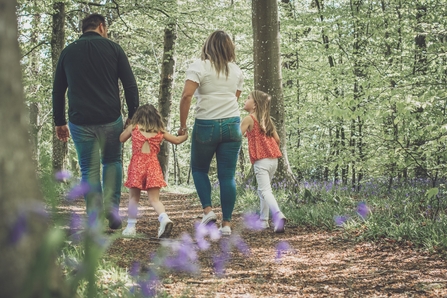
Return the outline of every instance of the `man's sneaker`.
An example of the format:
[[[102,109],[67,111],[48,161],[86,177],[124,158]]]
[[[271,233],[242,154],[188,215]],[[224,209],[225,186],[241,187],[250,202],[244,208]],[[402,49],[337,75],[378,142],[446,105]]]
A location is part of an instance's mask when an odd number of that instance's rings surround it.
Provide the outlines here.
[[[259,227],[264,230],[269,228],[270,227],[268,221],[266,220],[259,220]]]
[[[205,215],[205,213],[203,216],[201,222],[202,225],[208,225],[210,223],[215,223],[217,219],[217,217],[213,211],[210,211],[209,213]]]
[[[229,226],[224,226],[219,229],[219,230],[222,236],[230,236],[231,234],[231,227]]]
[[[158,238],[166,238],[170,236],[173,226],[173,222],[167,217],[166,217],[160,222],[160,226],[158,232]]]
[[[274,228],[274,232],[277,233],[284,233],[285,229],[286,219],[282,212],[278,212],[273,216]]]
[[[131,226],[128,226],[123,230],[122,235],[125,236],[135,236],[136,234],[136,228],[135,226],[129,227]]]
[[[118,211],[111,211],[113,212],[109,212],[106,217],[108,219],[109,223],[109,228],[112,229],[116,230],[117,229],[121,229],[122,227],[122,221],[119,215]]]

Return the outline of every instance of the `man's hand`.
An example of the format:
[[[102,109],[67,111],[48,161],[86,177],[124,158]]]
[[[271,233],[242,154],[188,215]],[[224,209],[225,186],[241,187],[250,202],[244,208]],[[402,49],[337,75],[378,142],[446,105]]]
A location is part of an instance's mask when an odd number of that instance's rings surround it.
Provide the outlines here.
[[[183,127],[179,128],[179,129],[177,133],[178,136],[182,136],[186,134],[188,133],[186,132],[188,132],[186,127]]]
[[[56,126],[56,135],[58,139],[64,142],[67,142],[69,138],[70,135],[69,130],[67,125],[62,125],[64,126]]]

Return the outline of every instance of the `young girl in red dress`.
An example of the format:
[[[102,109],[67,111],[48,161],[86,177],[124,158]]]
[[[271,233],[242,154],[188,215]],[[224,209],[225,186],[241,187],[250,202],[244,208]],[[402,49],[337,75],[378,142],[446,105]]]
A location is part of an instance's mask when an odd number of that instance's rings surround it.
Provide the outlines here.
[[[269,208],[272,214],[272,218],[274,225],[274,232],[279,233],[283,233],[286,219],[283,213],[281,212],[277,202],[272,192],[271,181],[276,171],[278,163],[278,158],[282,156],[279,146],[280,140],[273,122],[270,116],[270,110],[271,96],[265,92],[254,90],[249,95],[245,102],[244,109],[250,114],[243,119],[241,123],[241,133],[247,137],[248,143],[250,160],[253,165],[258,187],[257,193],[260,198],[260,214],[261,226],[265,229],[269,227],[268,221],[269,217]]]
[[[134,236],[136,233],[136,226],[139,200],[142,190],[147,192],[150,204],[158,215],[158,219],[160,223],[158,234],[159,238],[169,237],[173,226],[173,222],[169,218],[165,211],[165,207],[159,199],[160,188],[166,186],[161,168],[157,156],[160,150],[160,144],[164,139],[174,144],[179,144],[183,142],[188,138],[187,134],[180,136],[174,136],[165,131],[165,127],[160,114],[154,106],[150,104],[146,104],[139,107],[133,116],[130,125],[120,134],[120,141],[124,143],[131,137],[132,139],[132,155],[128,170],[127,180],[124,185],[129,188],[128,224],[122,234],[126,236]]]

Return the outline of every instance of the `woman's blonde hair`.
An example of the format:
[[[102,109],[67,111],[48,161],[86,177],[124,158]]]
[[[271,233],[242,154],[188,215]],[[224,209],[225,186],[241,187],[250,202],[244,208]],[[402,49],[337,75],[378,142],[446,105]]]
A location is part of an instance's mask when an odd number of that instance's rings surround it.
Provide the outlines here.
[[[209,60],[216,71],[218,76],[222,73],[226,73],[225,74],[228,79],[229,71],[228,62],[236,62],[235,48],[234,44],[228,34],[221,30],[217,30],[210,35],[205,42],[202,48],[201,60]]]
[[[255,113],[260,126],[261,130],[266,136],[271,137],[273,136],[276,129],[275,125],[273,121],[270,116],[271,96],[263,91],[255,90],[250,93],[250,97],[253,99],[255,106]]]
[[[141,131],[150,132],[154,132],[158,133],[160,131],[165,132],[165,126],[163,122],[160,114],[156,108],[151,104],[146,104],[139,107],[136,111],[131,120],[131,123],[133,126],[138,125]]]

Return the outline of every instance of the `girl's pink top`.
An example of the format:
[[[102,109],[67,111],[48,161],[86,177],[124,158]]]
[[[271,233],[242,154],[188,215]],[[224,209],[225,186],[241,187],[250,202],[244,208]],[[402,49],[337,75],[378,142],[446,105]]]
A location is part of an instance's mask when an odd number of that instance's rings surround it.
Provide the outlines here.
[[[129,188],[137,188],[142,190],[146,190],[152,188],[160,188],[167,185],[164,179],[161,167],[158,160],[157,155],[160,150],[160,144],[163,139],[163,133],[161,132],[152,137],[146,137],[142,134],[137,125],[132,131],[132,155],[128,170],[127,180],[124,185]],[[150,149],[150,153],[143,153],[142,148],[145,142],[148,142]]]
[[[269,137],[265,135],[262,131],[258,122],[253,115],[250,115],[254,123],[251,131],[247,131],[246,134],[248,141],[250,160],[252,164],[256,161],[261,159],[268,158],[278,158],[282,156],[281,152],[278,145],[273,137]]]

